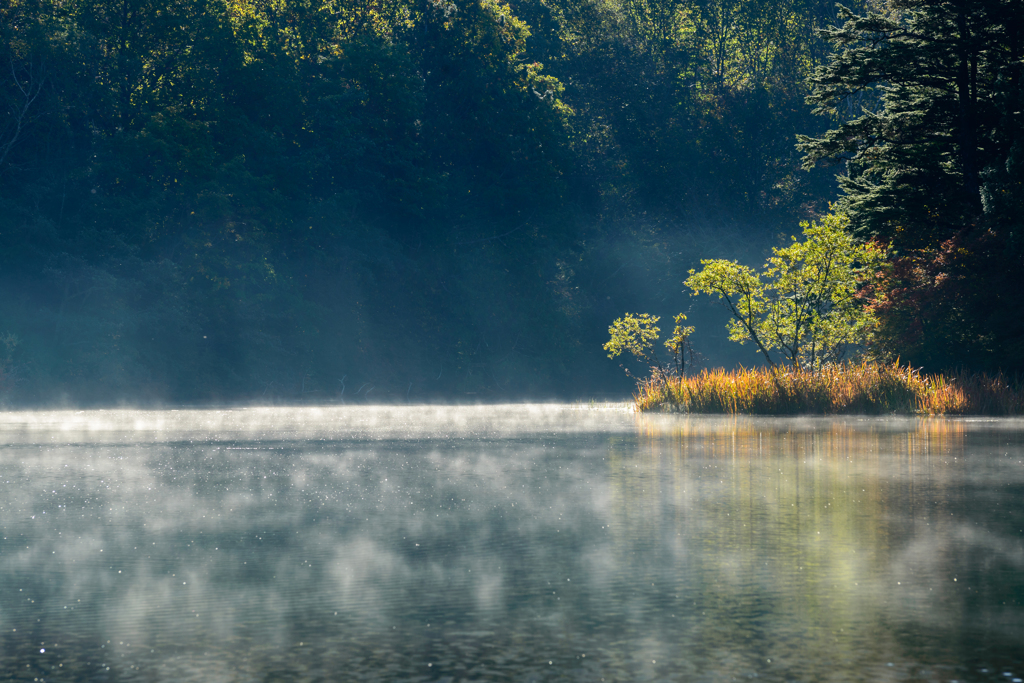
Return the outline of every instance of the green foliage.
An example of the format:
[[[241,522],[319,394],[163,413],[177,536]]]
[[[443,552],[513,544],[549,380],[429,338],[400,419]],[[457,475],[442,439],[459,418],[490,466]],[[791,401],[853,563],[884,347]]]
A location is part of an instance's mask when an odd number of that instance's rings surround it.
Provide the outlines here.
[[[655,343],[659,340],[660,330],[656,325],[661,317],[648,314],[627,314],[622,318],[616,319],[608,331],[612,338],[602,346],[608,353],[608,357],[613,359],[627,352],[637,360],[649,366],[654,373],[660,376],[676,376],[685,373],[687,355],[692,359],[693,353],[690,337],[694,331],[694,326],[683,326],[687,318],[685,314],[677,314],[674,318],[675,327],[672,334],[664,343],[670,354],[669,363],[663,363],[657,353]]]
[[[799,136],[807,167],[823,160],[846,162],[847,174],[840,179],[845,196],[842,203],[859,234],[880,236],[900,249],[934,246],[978,221],[982,212],[981,190],[985,175],[1003,167],[1020,127],[1021,28],[1018,13],[1007,0],[967,0],[955,3],[912,0],[898,0],[888,5],[890,12],[858,15],[845,8],[840,12],[841,25],[824,32],[836,49],[833,58],[816,70],[811,81],[816,112],[831,117],[838,125],[821,136]]]
[[[1019,4],[1008,0],[966,0],[954,3],[928,0],[894,0],[885,10],[860,14],[844,9],[839,16],[841,24],[824,32],[835,51],[814,73],[809,101],[833,122],[825,134],[799,137],[807,168],[822,162],[838,163],[846,172],[838,178],[844,194],[839,204],[850,216],[855,233],[892,246],[893,267],[874,291],[880,321],[878,349],[934,371],[962,366],[988,370],[1024,368],[1019,351],[1024,347],[1024,308],[1012,282],[1024,268],[1020,207],[1024,205],[1024,141],[1020,134],[1024,124],[1024,30]]]
[[[681,375],[685,373],[687,356],[693,359],[693,350],[690,338],[696,329],[692,326],[684,326],[683,324],[688,318],[685,314],[679,313],[674,318],[675,327],[671,336],[666,340],[665,345],[671,355],[671,365],[676,375]]]
[[[717,295],[733,315],[728,325],[730,339],[741,343],[752,341],[768,363],[776,366],[770,352],[777,349],[791,367],[819,370],[824,364],[842,361],[850,347],[869,343],[876,322],[873,312],[857,294],[865,279],[872,277],[884,261],[885,253],[874,244],[857,244],[847,231],[849,223],[844,215],[829,214],[819,223],[802,223],[805,241],[794,240],[789,246],[774,249],[762,272],[726,260],[701,260],[703,268],[699,273],[694,270],[684,284],[695,294]]]
[[[656,353],[655,344],[659,338],[660,330],[656,325],[661,317],[648,314],[640,314],[636,315],[628,313],[622,318],[616,319],[608,330],[611,338],[603,347],[608,353],[608,357],[613,359],[626,352],[630,353],[634,358],[654,368],[661,369],[662,365]]]
[[[823,194],[833,192],[829,174],[801,174],[799,156],[791,145],[795,133],[816,131],[821,127],[803,101],[809,91],[803,82],[827,52],[825,41],[813,31],[830,20],[833,5],[795,0],[768,3],[763,0],[631,0],[601,4],[586,0],[544,0],[561,39],[560,77],[574,86],[566,91],[565,102],[582,115],[574,121],[574,147],[599,173],[603,191],[616,201],[674,215],[702,217],[702,213],[754,214],[763,222],[765,215],[786,214],[806,203],[822,203]]]
[[[807,0],[625,0],[606,4],[580,0],[459,0],[344,2],[337,0],[13,0],[0,6],[0,321],[20,338],[18,396],[25,401],[64,393],[81,400],[149,396],[177,400],[263,396],[331,398],[363,372],[382,397],[387,386],[399,396],[467,392],[556,392],[591,380],[598,391],[621,387],[598,352],[605,322],[621,310],[634,310],[684,271],[702,239],[694,225],[748,225],[752,240],[815,210],[833,190],[828,174],[802,174],[792,137],[824,126],[812,118],[803,79],[828,56],[828,43],[812,29],[830,19],[831,7]],[[983,170],[986,206],[1007,226],[1015,223],[1020,166]],[[691,367],[688,326],[678,319],[659,373],[678,374]]]
[[[322,399],[342,390],[338,379],[359,372],[374,376],[378,397],[389,382],[407,393],[480,389],[524,391],[559,374],[571,352],[565,316],[549,290],[556,261],[571,245],[575,224],[558,213],[564,198],[564,125],[569,112],[561,102],[562,84],[526,53],[531,28],[501,2],[447,3],[211,0],[16,2],[0,5],[0,318],[25,341],[32,374],[18,388],[23,401],[65,391],[80,400],[156,396],[174,399],[315,394]],[[496,300],[529,301],[530,306],[508,306],[495,317],[471,315]]]

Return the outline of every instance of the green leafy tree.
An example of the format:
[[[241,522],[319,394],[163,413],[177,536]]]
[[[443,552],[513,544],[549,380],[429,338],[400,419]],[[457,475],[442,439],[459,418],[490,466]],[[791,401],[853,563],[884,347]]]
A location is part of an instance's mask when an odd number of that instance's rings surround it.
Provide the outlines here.
[[[857,244],[847,231],[849,219],[842,215],[829,214],[819,223],[801,223],[805,239],[774,250],[761,273],[732,261],[703,259],[701,272],[693,271],[684,284],[695,294],[717,295],[733,315],[728,327],[730,340],[742,343],[752,341],[770,366],[777,367],[771,353],[775,349],[791,367],[818,370],[823,364],[842,360],[851,347],[868,343],[875,324],[874,312],[857,293],[864,280],[876,272],[884,260],[885,252],[873,243]]]
[[[627,314],[622,318],[616,319],[609,329],[610,340],[602,347],[609,352],[608,357],[613,358],[627,352],[639,361],[648,365],[655,374],[665,377],[672,375],[681,375],[685,372],[687,356],[694,357],[690,339],[695,327],[682,325],[687,319],[685,314],[677,314],[674,318],[675,327],[672,334],[664,344],[670,354],[670,360],[666,363],[658,356],[655,343],[659,340],[660,328],[656,326],[661,317],[648,314]]]
[[[674,318],[675,327],[672,334],[664,344],[671,354],[671,362],[672,368],[677,375],[685,374],[687,357],[689,356],[692,365],[694,352],[690,338],[696,329],[692,326],[683,325],[687,318],[685,314],[679,313]]]
[[[647,364],[653,369],[661,369],[663,365],[657,355],[655,344],[659,337],[660,328],[656,326],[661,317],[648,314],[632,314],[628,313],[622,318],[616,319],[609,328],[610,340],[602,346],[608,353],[608,358],[615,358],[627,351],[637,360]]]

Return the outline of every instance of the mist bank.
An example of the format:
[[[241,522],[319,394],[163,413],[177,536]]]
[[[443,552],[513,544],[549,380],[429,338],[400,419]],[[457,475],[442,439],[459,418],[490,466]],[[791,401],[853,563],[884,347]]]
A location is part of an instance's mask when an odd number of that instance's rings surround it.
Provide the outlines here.
[[[980,668],[1019,672],[1024,553],[1020,539],[1021,420],[684,418],[587,407],[512,406],[506,408],[309,408],[297,410],[28,412],[0,414],[2,551],[0,671],[10,680],[53,671],[75,680],[151,677],[201,681],[238,675],[286,680],[296,672],[323,671],[371,681],[480,669],[512,678],[564,669],[582,679],[633,680],[656,660],[667,676],[688,668],[711,679],[759,675],[774,680],[819,680],[836,671],[836,652],[841,665],[874,681],[895,670],[910,678],[925,667],[965,679]]]
[[[686,271],[705,250],[758,260],[770,237],[736,226],[666,232],[652,244],[650,226],[601,238],[569,267],[565,260],[536,258],[530,269],[508,263],[508,253],[487,243],[465,246],[448,255],[432,249],[407,256],[396,244],[365,245],[363,251],[338,243],[339,263],[316,266],[257,288],[212,287],[169,260],[153,263],[132,257],[99,266],[65,254],[48,256],[37,272],[3,280],[1,306],[7,344],[0,398],[7,406],[234,403],[367,403],[484,402],[532,399],[552,400],[627,399],[635,390],[634,383],[602,349],[609,322],[624,310],[687,311],[699,328],[693,339],[705,364],[757,363],[753,350],[725,340],[725,312],[710,301],[691,300],[680,287]],[[59,257],[66,268],[51,267]]]

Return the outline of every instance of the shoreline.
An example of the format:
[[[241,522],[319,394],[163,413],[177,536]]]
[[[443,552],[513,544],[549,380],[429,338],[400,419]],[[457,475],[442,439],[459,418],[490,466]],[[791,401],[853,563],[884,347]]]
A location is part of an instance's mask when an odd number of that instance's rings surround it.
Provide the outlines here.
[[[682,376],[653,376],[639,382],[634,400],[638,412],[662,411],[696,414],[799,415],[961,415],[1016,416],[1024,414],[1024,388],[1001,373],[993,376],[982,373],[927,374],[896,364],[861,363],[826,367],[817,372],[784,369],[773,372],[766,368],[728,370],[718,368]]]

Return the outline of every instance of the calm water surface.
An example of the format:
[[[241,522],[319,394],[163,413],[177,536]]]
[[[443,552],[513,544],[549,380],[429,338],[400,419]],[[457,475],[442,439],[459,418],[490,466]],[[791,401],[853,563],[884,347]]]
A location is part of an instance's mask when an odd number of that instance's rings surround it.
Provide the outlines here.
[[[695,418],[633,415],[621,406],[494,406],[451,408],[357,408],[0,413],[0,681],[726,681],[1012,681],[1024,680],[1024,422],[1000,420]]]

